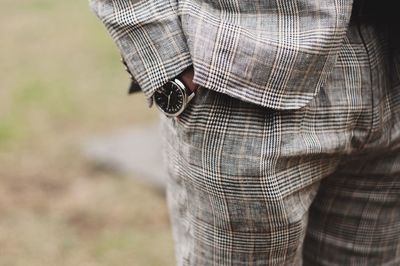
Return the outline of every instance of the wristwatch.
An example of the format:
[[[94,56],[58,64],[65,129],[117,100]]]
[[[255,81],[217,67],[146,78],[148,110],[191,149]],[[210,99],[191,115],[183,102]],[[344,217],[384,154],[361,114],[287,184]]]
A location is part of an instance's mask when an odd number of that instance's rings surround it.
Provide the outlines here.
[[[162,112],[168,117],[176,117],[182,113],[185,109],[190,101],[192,100],[195,95],[195,93],[185,86],[183,82],[179,78],[175,78],[169,81],[163,86],[157,89],[153,95],[153,100],[158,109]]]

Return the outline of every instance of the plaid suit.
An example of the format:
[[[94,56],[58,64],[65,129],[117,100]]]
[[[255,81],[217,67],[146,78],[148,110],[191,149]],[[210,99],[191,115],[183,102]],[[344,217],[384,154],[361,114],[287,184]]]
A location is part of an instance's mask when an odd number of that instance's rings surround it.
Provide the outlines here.
[[[186,110],[176,119],[161,118],[169,177],[167,191],[178,265],[400,265],[400,56],[389,25],[362,19],[364,2],[345,0],[244,1],[172,0],[168,1],[146,0],[91,0],[92,7],[104,22],[121,51],[139,87],[149,99],[154,90],[192,64],[195,72],[194,81],[202,86]]]

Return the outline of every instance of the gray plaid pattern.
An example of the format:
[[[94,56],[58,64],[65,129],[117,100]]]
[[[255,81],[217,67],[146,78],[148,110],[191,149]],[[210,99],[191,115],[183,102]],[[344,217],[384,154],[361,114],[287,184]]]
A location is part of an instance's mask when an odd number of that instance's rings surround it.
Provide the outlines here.
[[[277,110],[247,103],[218,92],[202,88],[188,108],[177,120],[162,119],[169,180],[167,194],[176,247],[177,265],[370,265],[400,265],[400,86],[394,73],[399,61],[391,53],[384,30],[371,25],[351,25],[349,29],[333,71],[324,87],[305,107],[295,110]]]
[[[193,0],[90,0],[92,8],[106,25],[127,63],[132,74],[149,99],[156,89],[179,74],[188,66],[193,64],[195,72],[194,82],[202,86],[251,103],[278,109],[295,109],[306,105],[318,92],[325,82],[334,65],[344,37],[351,12],[352,0],[299,0],[285,1],[279,0],[269,1],[259,0],[255,1],[231,0],[227,1]]]
[[[203,86],[185,111],[176,119],[161,118],[169,177],[167,191],[178,265],[400,265],[400,54],[391,41],[390,31],[371,23],[349,23],[352,1],[341,0],[245,1],[172,0],[166,1],[91,0],[93,8],[104,22],[128,63],[129,68],[148,98],[154,90],[192,64],[195,70],[195,81]]]

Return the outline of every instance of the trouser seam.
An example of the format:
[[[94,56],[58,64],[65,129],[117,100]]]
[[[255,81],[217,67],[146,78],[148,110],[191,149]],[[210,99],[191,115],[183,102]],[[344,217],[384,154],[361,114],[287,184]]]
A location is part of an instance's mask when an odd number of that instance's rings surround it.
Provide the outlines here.
[[[361,144],[359,150],[363,150],[367,144],[368,144],[372,137],[374,122],[374,104],[373,81],[374,81],[373,76],[372,70],[371,54],[368,48],[368,46],[363,34],[361,27],[361,23],[357,23],[357,29],[364,48],[367,56],[369,68],[369,78],[370,84],[369,88],[371,97],[371,103],[370,101],[371,107],[371,117],[370,124],[367,135],[364,142]]]

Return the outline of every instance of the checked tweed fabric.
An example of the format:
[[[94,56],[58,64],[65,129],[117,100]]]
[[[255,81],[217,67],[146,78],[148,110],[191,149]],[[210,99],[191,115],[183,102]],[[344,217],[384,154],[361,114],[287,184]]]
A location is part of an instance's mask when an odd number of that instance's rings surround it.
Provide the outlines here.
[[[173,120],[162,117],[162,125],[169,176],[167,194],[176,247],[177,265],[343,265],[400,266],[400,84],[389,77],[398,59],[393,59],[384,30],[370,25],[353,25],[349,28],[336,64],[326,84],[307,106],[296,110],[276,110],[244,102],[221,93],[202,88],[184,113],[177,119]]]
[[[362,16],[362,1],[340,0],[140,0],[90,0],[92,8],[104,23],[125,59],[134,78],[149,99],[156,89],[192,64],[195,72],[194,81],[202,86],[185,111],[176,119],[161,117],[168,176],[167,196],[175,244],[177,265],[277,265],[400,266],[400,44],[387,25],[377,23]]]
[[[297,109],[307,104],[317,93],[326,80],[335,64],[351,14],[352,0],[275,0],[271,1],[261,0],[140,0],[90,0],[92,8],[104,23],[118,46],[133,76],[149,99],[156,89],[182,72],[188,66],[193,65],[195,74],[194,82],[207,88],[252,103],[277,109]]]

